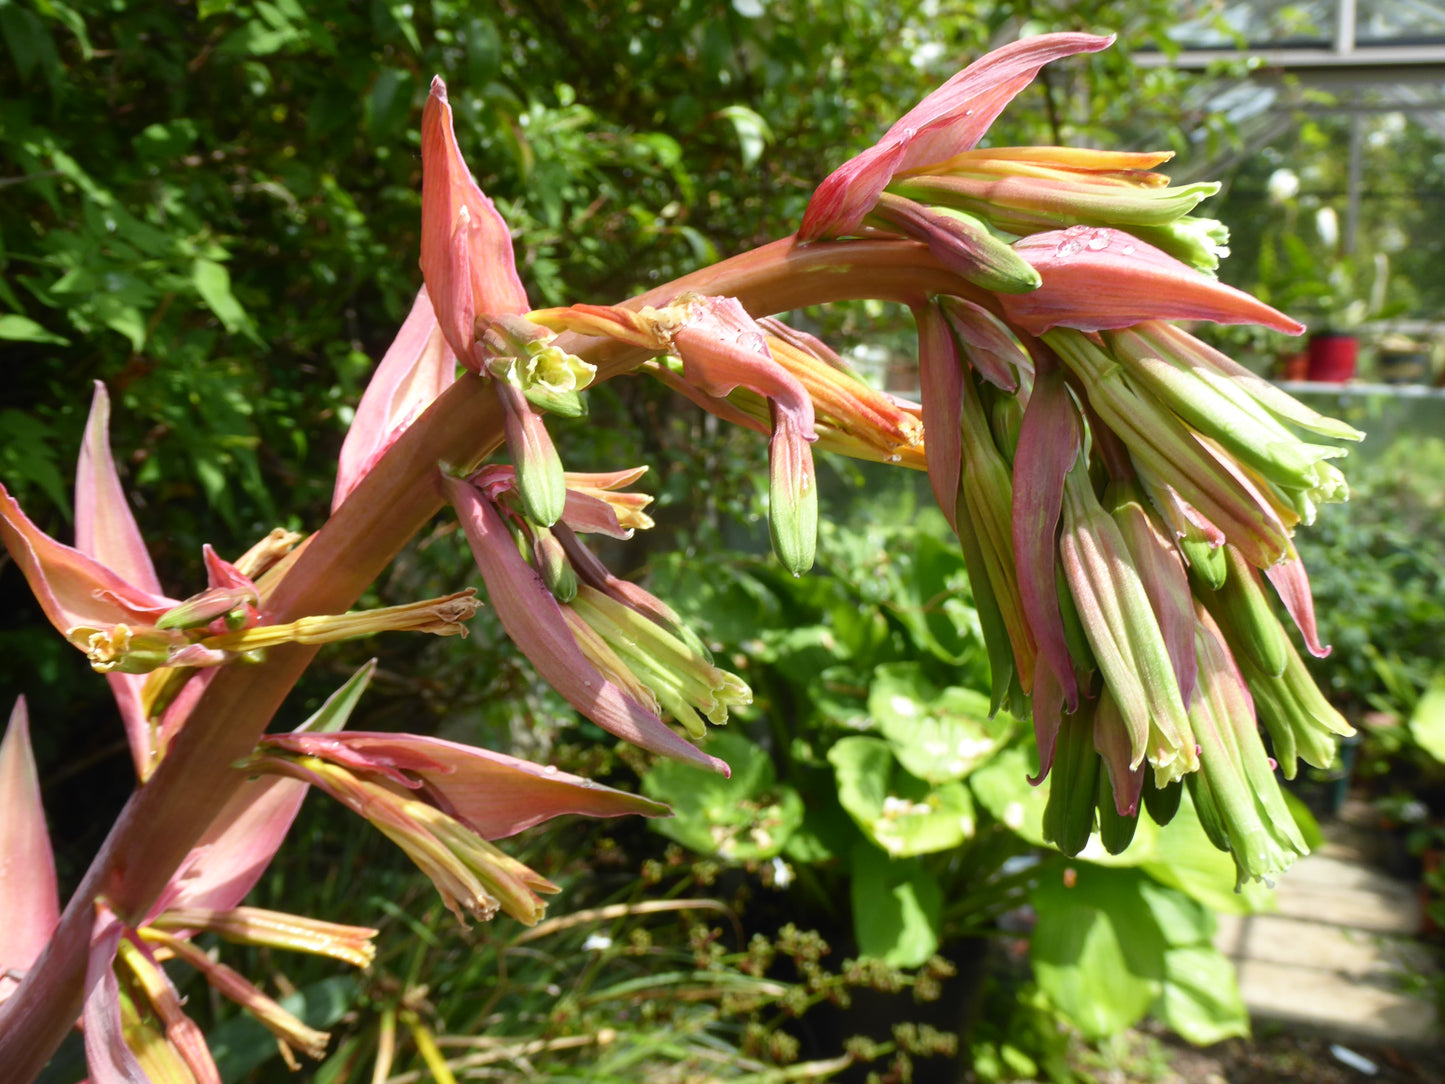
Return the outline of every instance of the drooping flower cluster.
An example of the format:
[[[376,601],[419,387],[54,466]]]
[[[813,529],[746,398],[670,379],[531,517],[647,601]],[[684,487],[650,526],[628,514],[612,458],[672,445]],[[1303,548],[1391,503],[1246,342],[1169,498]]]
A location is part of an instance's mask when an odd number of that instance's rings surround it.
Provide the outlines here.
[[[1098,822],[1112,851],[1126,847],[1146,792],[1159,792],[1158,810],[1173,809],[1186,782],[1212,839],[1235,856],[1241,880],[1282,871],[1305,847],[1278,793],[1274,764],[1293,778],[1297,757],[1324,768],[1348,725],[1314,687],[1269,598],[1266,579],[1312,653],[1321,655],[1306,575],[1291,543],[1293,528],[1348,491],[1332,460],[1363,435],[1302,405],[1167,320],[1247,321],[1298,334],[1297,322],[1204,273],[1217,266],[1224,229],[1190,213],[1217,185],[1173,187],[1154,168],[1170,156],[1047,148],[974,148],[998,110],[1050,60],[1107,46],[1109,38],[1059,33],[1008,45],[962,72],[819,186],[799,235],[812,244],[865,232],[914,238],[965,282],[957,292],[916,303],[929,480],[961,540],[993,665],[994,705],[1033,715],[1043,774],[1056,770],[1046,830],[1062,848],[1077,854]],[[1257,723],[1267,727],[1276,758],[1268,757]]]

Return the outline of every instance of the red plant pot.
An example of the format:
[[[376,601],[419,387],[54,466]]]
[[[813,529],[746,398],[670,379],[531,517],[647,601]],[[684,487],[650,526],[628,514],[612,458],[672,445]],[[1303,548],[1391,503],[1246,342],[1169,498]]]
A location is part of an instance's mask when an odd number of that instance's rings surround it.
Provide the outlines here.
[[[1351,379],[1356,375],[1358,360],[1358,339],[1352,335],[1332,333],[1320,333],[1311,337],[1308,347],[1307,379],[1312,381],[1342,383]]]

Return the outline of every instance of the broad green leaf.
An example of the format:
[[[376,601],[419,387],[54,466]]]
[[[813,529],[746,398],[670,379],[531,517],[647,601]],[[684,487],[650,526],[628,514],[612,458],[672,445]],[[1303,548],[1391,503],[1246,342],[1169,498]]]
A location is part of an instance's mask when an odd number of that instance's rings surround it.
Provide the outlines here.
[[[95,314],[105,326],[121,334],[129,340],[134,351],[139,352],[145,346],[147,335],[146,319],[138,307],[122,301],[119,295],[97,294],[88,299]]]
[[[1047,782],[1036,787],[1027,782],[1038,770],[1037,757],[1030,742],[1007,748],[971,775],[967,781],[978,801],[993,818],[1035,846],[1048,846],[1043,838],[1042,819],[1048,796]]]
[[[1145,880],[1137,871],[1075,865],[1072,885],[1061,875],[1043,879],[1031,898],[1039,918],[1031,941],[1031,960],[1039,985],[1052,1001],[1090,1039],[1099,1040],[1117,1034],[1143,1017],[1163,989],[1165,940],[1139,889]]]
[[[194,261],[192,272],[192,280],[201,297],[230,333],[242,333],[257,342],[256,334],[250,319],[232,292],[229,272],[223,264],[211,259],[199,258]]]
[[[69,340],[50,331],[37,322],[17,314],[0,315],[0,340],[24,341],[62,345],[67,345]]]
[[[1216,924],[1213,912],[1183,892],[1147,879],[1140,882],[1139,889],[1144,902],[1151,912],[1165,942],[1172,948],[1209,943],[1215,932]]]
[[[878,957],[896,967],[917,967],[927,961],[938,948],[943,893],[939,884],[917,859],[893,859],[868,843],[859,843],[850,854],[851,895],[855,932],[861,954]]]
[[[879,666],[869,691],[869,711],[892,746],[896,757],[911,773],[936,784],[962,779],[996,752],[1013,730],[1013,719],[1003,713],[990,721],[988,697],[974,690],[952,687],[936,693],[916,663],[902,663]]]
[[[757,112],[743,105],[729,105],[717,113],[732,124],[740,145],[742,164],[745,169],[750,169],[761,159],[767,143],[773,139],[771,130],[766,122]]]
[[[1445,677],[1437,677],[1427,689],[1418,702],[1408,724],[1411,733],[1417,743],[1438,762],[1445,763]]]
[[[884,600],[889,610],[903,624],[919,647],[950,663],[963,664],[973,658],[983,658],[983,645],[977,615],[971,604],[966,569],[959,549],[927,535],[917,537],[908,551],[894,555],[891,590]]]
[[[773,762],[766,752],[740,734],[729,731],[714,731],[708,740],[707,751],[727,761],[732,769],[731,779],[678,761],[661,761],[642,777],[643,793],[672,807],[674,816],[652,822],[654,829],[701,854],[713,854],[737,862],[777,856],[803,821],[803,802],[794,788],[776,784]]]
[[[1151,1011],[1156,1018],[1190,1042],[1202,1047],[1233,1037],[1247,1037],[1250,1033],[1249,1017],[1240,992],[1235,971],[1230,961],[1209,944],[1170,948],[1164,955],[1164,988]]]
[[[955,781],[935,788],[903,770],[894,760],[888,743],[876,738],[859,736],[842,739],[829,750],[828,758],[835,768],[839,801],[866,835],[888,854],[903,857],[948,850],[973,836],[977,824],[971,796],[964,785]]]

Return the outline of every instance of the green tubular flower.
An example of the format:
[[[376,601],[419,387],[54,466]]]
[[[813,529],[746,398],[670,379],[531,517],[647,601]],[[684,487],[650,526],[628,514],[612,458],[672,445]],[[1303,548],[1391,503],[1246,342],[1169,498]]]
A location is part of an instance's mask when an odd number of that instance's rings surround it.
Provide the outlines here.
[[[1078,225],[1130,228],[1141,226],[1165,227],[1190,212],[1203,200],[1219,192],[1219,182],[1201,182],[1174,188],[1121,179],[1117,173],[1100,174],[1033,163],[1021,158],[990,159],[987,151],[975,151],[952,159],[936,172],[910,176],[889,186],[892,192],[924,204],[948,207],[982,216],[996,228],[1019,236]],[[1161,176],[1140,171],[1145,178]]]
[[[1066,579],[1100,671],[1112,692],[1129,733],[1134,767],[1147,758],[1161,787],[1197,767],[1193,739],[1174,666],[1147,593],[1120,529],[1095,496],[1085,467],[1081,462],[1070,471],[1065,484],[1060,552]]]
[[[1104,424],[1122,440],[1146,490],[1170,486],[1200,516],[1237,547],[1255,567],[1265,567],[1285,557],[1289,549],[1289,531],[1267,499],[1226,454],[1210,448],[1170,410],[1130,380],[1120,363],[1080,332],[1058,328],[1044,336],[1083,384],[1091,405]]]
[[[1031,690],[1038,648],[1024,611],[1013,547],[1013,481],[1008,462],[995,445],[972,373],[965,373],[962,382],[962,449],[961,504],[966,508],[1013,653],[1015,674],[1023,691]]]
[[[1267,597],[1259,573],[1247,563],[1232,545],[1221,547],[1228,571],[1222,585],[1212,590],[1207,583],[1196,584],[1202,601],[1218,623],[1236,659],[1250,664],[1253,669],[1271,676],[1283,674],[1287,662],[1288,638]]]
[[[719,725],[727,723],[730,708],[746,706],[752,699],[751,690],[740,678],[713,665],[707,658],[645,614],[584,582],[569,605],[653,694],[659,704],[695,738],[705,734],[704,719]]]
[[[1173,256],[1196,270],[1208,273],[1216,270],[1221,260],[1229,255],[1229,229],[1220,220],[1186,215],[1164,225],[1142,225],[1131,227],[1131,231],[1142,240]]]
[[[1197,670],[1193,639],[1194,612],[1188,577],[1179,552],[1136,482],[1112,482],[1105,496],[1112,518],[1119,528],[1149,600],[1169,654],[1183,703],[1187,707],[1192,699],[1197,679]]]
[[[1252,694],[1258,716],[1269,734],[1275,757],[1285,778],[1292,779],[1296,776],[1298,758],[1319,769],[1327,769],[1333,764],[1337,749],[1337,737],[1354,735],[1355,731],[1318,688],[1292,644],[1285,641],[1285,666],[1279,675],[1272,675],[1259,669],[1247,656],[1238,661]]]
[[[1261,742],[1249,693],[1216,625],[1202,606],[1197,608],[1196,645],[1199,657],[1200,693],[1191,708],[1190,718],[1200,749],[1198,778],[1189,778],[1206,827],[1217,816],[1212,837],[1222,834],[1236,865],[1239,885],[1250,879],[1264,879],[1288,869],[1297,857],[1309,851],[1282,797],[1272,765]]]
[[[1149,335],[1149,329],[1130,328],[1104,335],[1113,356],[1126,366],[1133,377],[1195,430],[1212,439],[1280,491],[1293,506],[1302,500],[1306,506],[1343,498],[1336,471],[1322,460],[1346,454],[1342,447],[1309,443],[1297,437],[1244,387],[1192,356],[1173,353],[1168,335]]]

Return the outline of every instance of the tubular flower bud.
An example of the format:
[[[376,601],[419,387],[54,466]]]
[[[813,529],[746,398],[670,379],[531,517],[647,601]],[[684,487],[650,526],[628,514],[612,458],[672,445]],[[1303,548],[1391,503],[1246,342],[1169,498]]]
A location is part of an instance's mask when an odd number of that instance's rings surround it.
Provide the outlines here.
[[[989,152],[972,151],[956,157],[922,175],[903,177],[892,186],[892,191],[920,203],[949,207],[981,216],[997,228],[1020,236],[1079,225],[1125,227],[1166,225],[1188,214],[1203,200],[1219,192],[1219,182],[1202,182],[1170,189],[1147,182],[1135,183],[1115,172],[1102,174],[1059,168],[1022,159],[984,158]]]
[[[1013,293],[1035,290],[1042,283],[1039,274],[1003,240],[995,236],[981,219],[962,211],[948,208],[928,207],[885,191],[868,218],[885,229],[892,230],[925,243],[938,261],[968,282],[991,291]]]
[[[1219,632],[1207,613],[1200,607],[1196,629],[1201,694],[1191,708],[1190,718],[1199,747],[1200,771],[1190,782],[1202,820],[1215,819],[1236,865],[1239,885],[1250,879],[1263,879],[1288,869],[1296,857],[1309,852],[1284,801],[1259,735],[1249,692]]]
[[[1174,354],[1169,336],[1131,328],[1105,336],[1113,355],[1139,384],[1147,389],[1194,430],[1211,439],[1246,466],[1286,492],[1302,491],[1312,500],[1338,499],[1332,481],[1322,474],[1322,460],[1346,454],[1342,447],[1306,443],[1291,433],[1249,390],[1187,354]]]
[[[1032,360],[1006,325],[983,307],[956,297],[943,296],[938,299],[938,304],[970,364],[987,381],[1005,392],[1018,392],[1021,386],[1030,382],[1034,368]]]
[[[1269,734],[1275,758],[1287,780],[1295,778],[1298,758],[1317,768],[1328,769],[1334,762],[1338,737],[1354,735],[1355,731],[1318,688],[1292,644],[1285,643],[1286,665],[1280,675],[1272,675],[1257,668],[1248,657],[1239,658],[1240,669],[1252,693],[1258,716]]]
[[[147,923],[140,931],[143,939],[155,931],[174,934],[191,931],[207,931],[232,943],[283,949],[330,957],[360,968],[368,967],[375,959],[374,939],[379,931],[372,928],[351,926],[253,907],[238,907],[222,911],[187,908],[171,908]]]
[[[637,481],[648,469],[644,466],[624,471],[605,473],[565,472],[566,497],[563,514],[558,524],[580,533],[599,533],[623,540],[631,538],[635,529],[650,529],[654,523],[644,510],[654,498],[644,493],[620,491],[622,487]],[[469,480],[494,502],[503,501],[516,508],[516,481],[514,468],[506,465],[488,465],[475,474]]]
[[[962,504],[967,510],[1011,647],[1015,676],[1023,693],[1031,690],[1038,647],[1031,627],[1025,616],[1013,544],[1012,519],[1012,480],[1008,463],[993,441],[972,374],[965,374],[962,383],[962,414],[963,471],[961,481]]]
[[[1131,769],[1147,758],[1153,767],[1160,787],[1197,767],[1186,711],[1170,656],[1145,589],[1122,534],[1112,518],[1103,510],[1081,465],[1076,465],[1065,482],[1064,519],[1060,547],[1063,569],[1084,630],[1104,680],[1111,689],[1129,733],[1133,755]]]
[[[656,714],[602,674],[580,647],[560,604],[514,545],[498,508],[476,487],[456,479],[443,478],[448,495],[459,516],[493,605],[508,635],[536,667],[545,680],[584,715],[613,734],[649,750],[687,760],[726,774],[727,765],[705,754],[674,733]]]
[[[1194,611],[1188,576],[1179,552],[1137,484],[1125,481],[1112,483],[1106,495],[1112,518],[1119,528],[1160,628],[1179,687],[1181,698],[1186,708],[1192,700],[1197,680],[1197,668],[1193,640]]]
[[[1146,490],[1159,491],[1164,485],[1176,489],[1187,518],[1192,509],[1196,523],[1207,523],[1221,542],[1226,537],[1257,567],[1266,567],[1287,554],[1290,533],[1270,502],[1226,454],[1212,451],[1174,414],[1127,378],[1118,362],[1087,337],[1072,331],[1050,332],[1044,337],[1084,385],[1090,407],[1128,449],[1130,460]]]

